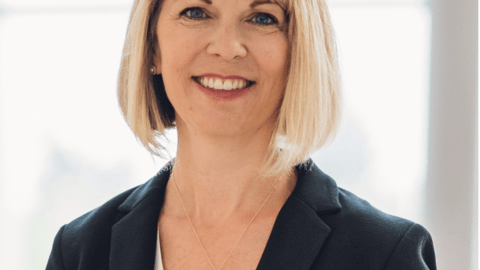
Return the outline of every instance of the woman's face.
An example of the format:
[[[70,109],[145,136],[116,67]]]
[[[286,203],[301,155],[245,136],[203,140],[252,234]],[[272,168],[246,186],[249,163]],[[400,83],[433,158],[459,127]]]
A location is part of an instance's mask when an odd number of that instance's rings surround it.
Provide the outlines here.
[[[274,114],[282,98],[286,82],[288,46],[287,34],[280,29],[287,24],[283,9],[278,5],[265,0],[164,0],[157,26],[158,45],[155,65],[162,75],[167,95],[176,112],[177,127],[181,128],[184,124],[195,132],[207,133],[216,136],[234,136],[256,131],[263,128],[273,128]],[[234,93],[224,89],[232,87],[241,87],[246,82],[253,85],[246,88],[243,95],[228,99],[208,94],[207,90],[212,86],[223,90],[209,90],[214,93]],[[202,89],[201,84],[206,82],[208,87]]]

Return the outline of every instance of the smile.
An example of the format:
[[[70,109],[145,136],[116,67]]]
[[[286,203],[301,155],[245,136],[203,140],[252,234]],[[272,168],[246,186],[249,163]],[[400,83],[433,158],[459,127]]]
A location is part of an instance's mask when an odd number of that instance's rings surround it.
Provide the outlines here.
[[[254,82],[250,83],[247,81],[244,87],[239,89],[238,86],[241,82],[237,82],[237,89],[224,90],[223,88],[224,82],[221,89],[217,89],[208,87],[202,85],[202,81],[199,77],[192,78],[195,82],[196,86],[204,93],[211,97],[213,99],[217,101],[230,101],[238,99],[244,96],[248,92],[252,89],[252,86],[256,84]],[[226,87],[229,88],[228,81]],[[232,86],[236,82],[232,82]],[[205,84],[206,79],[203,80]]]
[[[253,81],[246,80],[240,79],[225,79],[209,77],[192,77],[196,82],[204,87],[216,90],[232,90],[239,89],[239,90],[247,88],[251,86],[256,83]]]

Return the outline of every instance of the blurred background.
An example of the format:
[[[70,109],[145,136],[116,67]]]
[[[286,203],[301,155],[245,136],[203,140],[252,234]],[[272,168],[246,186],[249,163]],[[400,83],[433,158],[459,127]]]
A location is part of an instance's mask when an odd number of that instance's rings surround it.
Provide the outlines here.
[[[415,221],[427,228],[433,237],[439,269],[478,269],[478,160],[477,155],[478,131],[478,4],[476,0],[328,0],[339,47],[344,93],[344,114],[337,139],[311,156],[318,166],[337,181],[338,185],[367,200],[380,210]],[[168,160],[151,157],[136,140],[121,115],[116,96],[116,80],[132,0],[0,0],[0,269],[45,269],[55,234],[62,225],[91,210],[121,192],[146,181],[156,173]],[[169,147],[171,156],[175,156],[177,136],[174,130],[167,134],[172,143]]]

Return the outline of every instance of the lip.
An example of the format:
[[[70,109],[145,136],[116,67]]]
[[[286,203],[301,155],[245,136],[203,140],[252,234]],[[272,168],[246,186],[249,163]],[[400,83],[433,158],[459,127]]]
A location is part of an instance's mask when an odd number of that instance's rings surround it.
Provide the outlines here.
[[[254,84],[253,84],[248,87],[243,89],[227,90],[214,90],[203,86],[196,81],[192,79],[200,90],[205,93],[211,97],[215,100],[222,100],[229,101],[237,99],[243,96],[251,89]]]
[[[200,77],[206,77],[219,78],[224,80],[229,79],[239,79],[244,80],[251,81],[253,80],[249,80],[243,77],[234,75],[224,76],[218,74],[212,73],[206,73],[208,74],[204,74],[197,76]]]

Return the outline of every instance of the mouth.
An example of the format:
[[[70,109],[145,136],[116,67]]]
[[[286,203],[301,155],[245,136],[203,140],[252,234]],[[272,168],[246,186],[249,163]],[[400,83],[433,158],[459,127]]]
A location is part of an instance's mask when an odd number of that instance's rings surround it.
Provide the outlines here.
[[[233,84],[233,88],[231,87],[227,87],[224,83],[223,87],[211,87],[208,85],[203,84],[202,81],[201,77],[193,76],[192,79],[197,83],[204,87],[206,87],[213,90],[224,91],[240,90],[248,88],[257,83],[254,81],[245,80],[245,85],[237,85],[235,81]],[[240,86],[242,87],[237,87]]]

